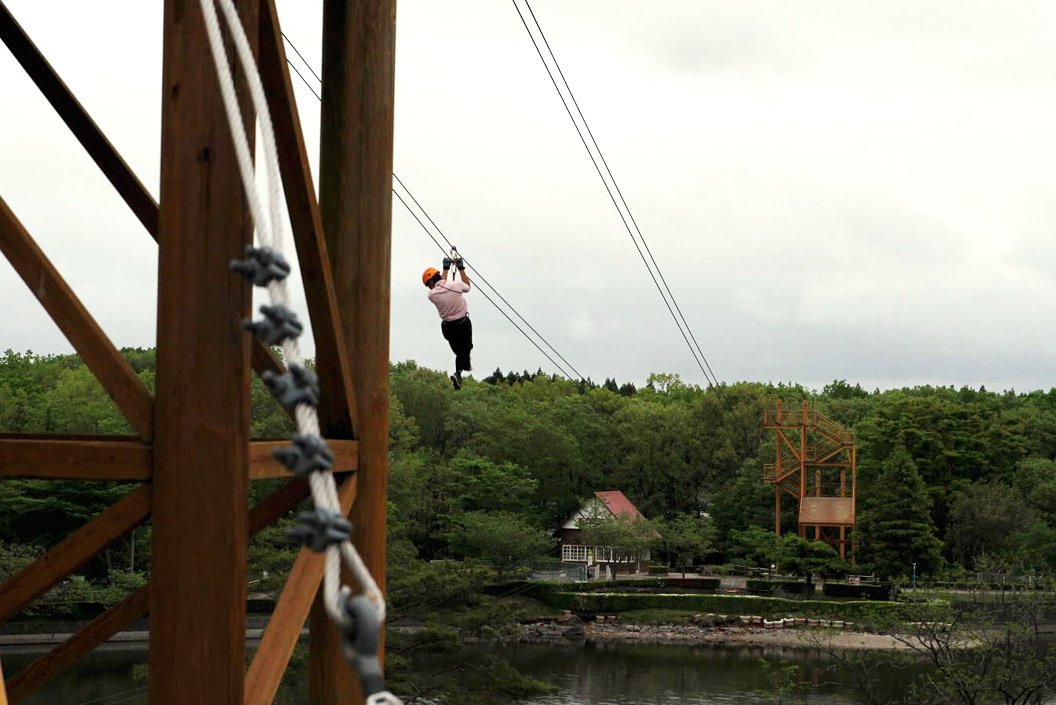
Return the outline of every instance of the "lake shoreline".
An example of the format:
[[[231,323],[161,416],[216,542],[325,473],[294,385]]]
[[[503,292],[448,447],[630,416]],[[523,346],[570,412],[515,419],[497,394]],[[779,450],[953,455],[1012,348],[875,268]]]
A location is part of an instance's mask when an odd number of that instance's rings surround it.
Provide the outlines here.
[[[665,645],[692,645],[696,644],[816,649],[824,647],[865,650],[901,650],[910,648],[891,636],[849,629],[817,627],[796,627],[770,628],[762,625],[646,624],[631,622],[584,622],[573,620],[551,620],[522,624],[512,633],[497,640],[508,643],[565,643],[587,641],[611,643],[620,642]],[[69,638],[83,623],[56,623],[22,624],[18,632],[0,634],[0,647],[40,647],[59,644]],[[117,633],[107,641],[111,644],[149,643],[149,629],[146,624],[136,624],[132,629]],[[266,618],[257,617],[247,626],[246,635],[249,641],[259,640],[263,634]],[[390,630],[415,629],[421,627],[407,626],[389,626]],[[472,641],[495,641],[495,639],[473,639]],[[304,628],[302,637],[308,634]]]
[[[612,643],[619,642],[664,645],[714,645],[774,647],[812,649],[827,648],[862,650],[906,650],[912,648],[892,636],[861,631],[819,628],[768,628],[752,625],[736,626],[665,625],[625,623],[591,623],[572,625],[554,622],[524,624],[513,634],[504,637],[503,641],[511,643],[564,643],[582,641]]]

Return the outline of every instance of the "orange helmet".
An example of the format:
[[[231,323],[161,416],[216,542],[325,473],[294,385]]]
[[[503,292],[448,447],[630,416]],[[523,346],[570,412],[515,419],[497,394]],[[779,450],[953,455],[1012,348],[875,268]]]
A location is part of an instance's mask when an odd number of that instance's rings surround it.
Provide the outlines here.
[[[428,285],[428,282],[435,276],[439,275],[441,273],[436,269],[431,267],[426,269],[422,276],[423,284]]]

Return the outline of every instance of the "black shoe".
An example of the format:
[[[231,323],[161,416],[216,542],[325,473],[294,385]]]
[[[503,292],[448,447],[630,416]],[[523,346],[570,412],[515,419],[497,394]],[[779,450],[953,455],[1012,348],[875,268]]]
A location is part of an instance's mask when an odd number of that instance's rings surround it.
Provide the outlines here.
[[[452,382],[455,389],[457,390],[461,389],[461,382],[460,375],[455,374],[449,377]]]

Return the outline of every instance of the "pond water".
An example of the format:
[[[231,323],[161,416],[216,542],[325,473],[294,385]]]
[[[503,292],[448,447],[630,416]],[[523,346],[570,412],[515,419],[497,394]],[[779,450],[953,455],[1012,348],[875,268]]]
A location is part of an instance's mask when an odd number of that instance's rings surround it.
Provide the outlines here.
[[[830,671],[828,660],[820,653],[799,649],[704,646],[686,646],[580,643],[491,645],[459,654],[459,659],[470,660],[483,651],[505,657],[523,673],[561,686],[559,694],[529,700],[530,705],[760,705],[776,701],[761,660],[798,664],[799,679],[819,684],[810,694],[807,702],[834,705],[857,705],[866,701],[848,687],[850,679]],[[52,680],[45,689],[21,702],[25,705],[146,705],[146,651],[142,645],[108,645],[96,651],[68,671]],[[41,650],[7,649],[3,653],[3,672],[9,677],[41,655]],[[899,689],[904,674],[890,673],[887,677],[893,689]],[[422,667],[435,667],[449,657],[427,657]],[[844,685],[823,685],[831,681]]]
[[[555,684],[563,688],[560,693],[527,701],[532,705],[710,705],[726,704],[753,705],[775,702],[775,694],[761,659],[775,665],[797,665],[799,680],[812,685],[807,702],[834,705],[856,705],[867,702],[854,691],[849,677],[834,673],[829,660],[822,654],[803,649],[765,648],[713,645],[702,646],[613,644],[581,643],[507,646],[492,652],[505,657],[523,673]],[[903,674],[888,673],[890,685],[895,691],[901,689]]]

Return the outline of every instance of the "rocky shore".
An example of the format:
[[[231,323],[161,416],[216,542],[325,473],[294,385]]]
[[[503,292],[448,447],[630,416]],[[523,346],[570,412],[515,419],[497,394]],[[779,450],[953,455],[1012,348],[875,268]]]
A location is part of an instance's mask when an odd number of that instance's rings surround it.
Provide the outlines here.
[[[909,648],[893,637],[859,630],[852,624],[801,620],[786,620],[793,623],[786,626],[783,619],[772,621],[735,618],[715,619],[715,615],[696,615],[689,625],[640,624],[624,622],[612,617],[585,622],[572,614],[556,619],[525,624],[506,640],[524,643],[552,643],[556,641],[632,642],[637,643],[683,645],[697,644],[795,647],[814,649],[821,647],[855,649],[904,649]]]

